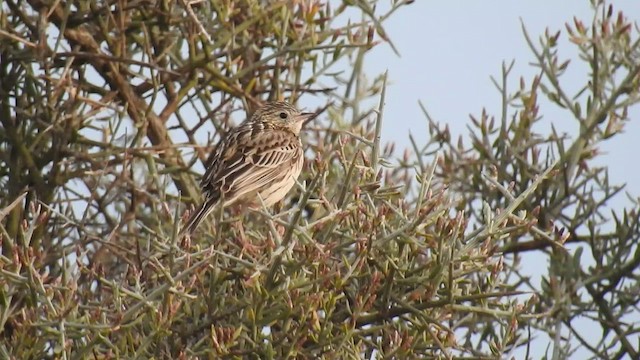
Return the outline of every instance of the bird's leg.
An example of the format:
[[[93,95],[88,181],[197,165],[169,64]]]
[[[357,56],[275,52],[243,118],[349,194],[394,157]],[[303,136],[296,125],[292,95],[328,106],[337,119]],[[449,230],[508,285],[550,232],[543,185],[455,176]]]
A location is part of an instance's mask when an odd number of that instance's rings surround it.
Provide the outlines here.
[[[243,218],[244,220],[244,215],[242,215],[234,221],[233,225],[236,229],[238,231],[239,235],[237,239],[241,248],[241,254],[247,253],[252,256],[260,252],[260,247],[252,244],[250,240],[246,237],[244,229]]]
[[[283,225],[276,222],[275,225],[276,230],[280,237],[281,238],[283,237],[286,232],[286,226]],[[280,214],[283,208],[284,202],[282,201],[278,201],[274,206],[274,211],[271,213],[273,217],[274,215],[272,214]]]

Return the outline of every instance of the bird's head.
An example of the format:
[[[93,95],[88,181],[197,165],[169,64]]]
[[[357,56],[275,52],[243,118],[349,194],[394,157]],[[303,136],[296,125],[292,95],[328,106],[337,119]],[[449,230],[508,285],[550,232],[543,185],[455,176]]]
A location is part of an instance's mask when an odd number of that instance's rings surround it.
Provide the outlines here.
[[[313,118],[317,114],[313,113],[305,113],[301,112],[291,104],[281,101],[276,102],[270,102],[259,108],[255,111],[252,117],[252,120],[259,120],[268,122],[278,126],[284,126],[295,134],[299,134],[302,127],[305,123]]]

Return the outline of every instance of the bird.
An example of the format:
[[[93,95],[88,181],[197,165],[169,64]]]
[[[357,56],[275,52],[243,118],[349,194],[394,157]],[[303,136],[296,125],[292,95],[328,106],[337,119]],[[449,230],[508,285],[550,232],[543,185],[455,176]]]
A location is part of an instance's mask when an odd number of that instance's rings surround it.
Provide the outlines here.
[[[228,132],[216,145],[205,163],[205,172],[201,180],[200,185],[204,200],[190,216],[179,234],[179,238],[192,234],[203,220],[210,214],[219,202],[224,207],[237,203],[271,206],[281,200],[294,185],[301,172],[304,162],[304,154],[300,134],[303,125],[312,119],[316,113],[301,112],[288,102],[277,101],[267,103],[257,109],[250,118]]]

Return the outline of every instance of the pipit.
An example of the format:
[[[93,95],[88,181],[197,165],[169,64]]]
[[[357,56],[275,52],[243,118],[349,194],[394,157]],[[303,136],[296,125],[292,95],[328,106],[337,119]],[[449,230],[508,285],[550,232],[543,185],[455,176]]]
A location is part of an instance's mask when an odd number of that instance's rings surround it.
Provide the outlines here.
[[[316,114],[312,113],[302,113],[290,104],[285,102],[271,102],[257,109],[251,118],[230,131],[220,141],[210,155],[206,163],[206,170],[200,184],[203,193],[204,201],[192,214],[181,232],[180,237],[193,233],[203,219],[212,212],[216,204],[221,203],[224,207],[235,203],[270,206],[281,200],[292,188],[300,174],[304,159],[302,144],[299,136],[302,126]]]

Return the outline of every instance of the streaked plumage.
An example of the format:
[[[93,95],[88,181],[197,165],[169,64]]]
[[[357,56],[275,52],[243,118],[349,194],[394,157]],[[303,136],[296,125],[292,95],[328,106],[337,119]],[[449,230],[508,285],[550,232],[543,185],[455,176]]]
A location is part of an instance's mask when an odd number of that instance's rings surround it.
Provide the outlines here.
[[[181,232],[181,236],[192,233],[203,219],[210,213],[218,202],[223,201],[222,207],[238,202],[260,204],[259,195],[266,206],[271,206],[283,198],[293,186],[301,171],[304,159],[302,146],[299,136],[302,125],[312,117],[313,113],[301,113],[293,106],[285,102],[272,102],[267,104],[256,110],[252,117],[227,133],[219,142],[207,161],[205,173],[200,184],[203,192],[204,202],[192,214]]]

